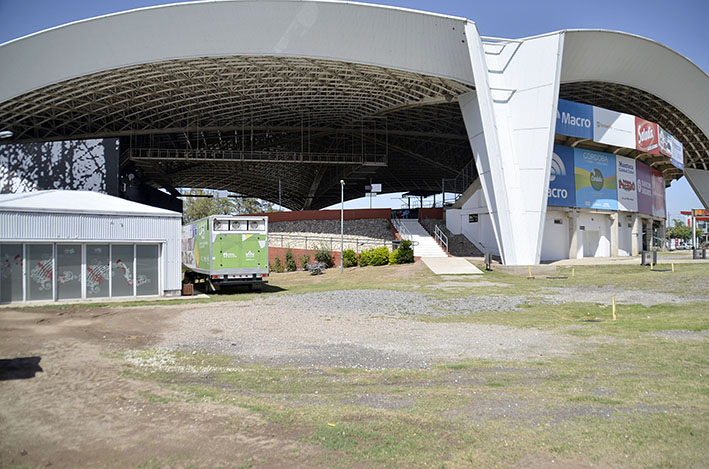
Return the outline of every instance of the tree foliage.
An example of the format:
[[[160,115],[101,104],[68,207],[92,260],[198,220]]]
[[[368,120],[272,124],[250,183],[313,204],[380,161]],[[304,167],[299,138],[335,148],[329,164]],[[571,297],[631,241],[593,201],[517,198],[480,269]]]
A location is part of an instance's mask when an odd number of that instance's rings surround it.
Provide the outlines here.
[[[273,210],[273,206],[271,203],[254,198],[238,197],[221,198],[213,197],[203,197],[210,193],[200,189],[191,189],[188,197],[185,198],[184,203],[183,217],[186,224],[208,216],[221,214],[226,215],[252,214],[269,212]]]
[[[667,231],[667,237],[681,239],[686,241],[692,239],[692,228],[680,220],[673,219],[674,226]],[[704,234],[701,229],[697,229],[697,236],[701,236]]]

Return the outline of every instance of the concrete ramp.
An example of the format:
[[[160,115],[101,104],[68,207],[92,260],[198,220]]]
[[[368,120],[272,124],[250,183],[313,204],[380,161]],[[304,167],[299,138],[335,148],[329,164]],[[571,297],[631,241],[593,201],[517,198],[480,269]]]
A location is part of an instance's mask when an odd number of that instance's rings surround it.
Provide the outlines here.
[[[474,274],[482,274],[482,271],[472,264],[463,258],[449,257],[422,257],[421,260],[434,274],[441,275]]]

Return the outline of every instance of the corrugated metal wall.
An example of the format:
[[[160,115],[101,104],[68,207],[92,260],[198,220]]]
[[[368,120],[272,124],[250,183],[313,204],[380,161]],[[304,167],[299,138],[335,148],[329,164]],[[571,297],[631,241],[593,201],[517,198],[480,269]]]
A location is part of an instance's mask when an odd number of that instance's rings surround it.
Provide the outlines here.
[[[181,217],[122,216],[104,215],[13,212],[0,211],[0,241],[96,242],[153,242],[164,243],[163,258],[164,290],[181,290]]]

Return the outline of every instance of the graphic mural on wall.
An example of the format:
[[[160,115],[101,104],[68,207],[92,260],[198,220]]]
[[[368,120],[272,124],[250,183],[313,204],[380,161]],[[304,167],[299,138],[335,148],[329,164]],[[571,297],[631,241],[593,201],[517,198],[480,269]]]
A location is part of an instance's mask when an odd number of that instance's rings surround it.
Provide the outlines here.
[[[88,190],[118,195],[118,139],[92,139],[80,140],[0,145],[0,193],[13,193],[55,189]]]
[[[617,170],[618,194],[618,210],[625,211],[634,212],[638,211],[636,172],[636,167],[635,160],[621,156],[616,156]]]
[[[616,166],[615,155],[591,150],[574,148],[576,203],[578,207],[612,210],[618,210]]]
[[[553,206],[563,206],[570,207],[575,206],[574,157],[574,149],[570,147],[555,145],[553,151],[550,174],[548,193],[548,205]]]
[[[37,263],[30,269],[30,279],[38,285],[39,291],[52,290],[52,277],[53,261],[52,257],[47,257]]]

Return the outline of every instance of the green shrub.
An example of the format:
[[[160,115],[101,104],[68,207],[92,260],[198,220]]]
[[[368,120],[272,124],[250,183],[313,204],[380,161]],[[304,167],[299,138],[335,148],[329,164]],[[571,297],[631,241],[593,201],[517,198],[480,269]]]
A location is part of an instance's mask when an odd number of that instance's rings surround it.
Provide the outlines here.
[[[383,246],[372,250],[372,255],[371,259],[370,264],[375,266],[379,266],[388,264],[389,260],[389,251],[387,247]]]
[[[302,267],[304,269],[306,268],[306,264],[309,264],[310,262],[310,255],[306,254],[302,254],[304,255],[299,256],[299,260]]]
[[[275,257],[273,265],[272,265],[270,270],[278,273],[282,273],[284,270],[281,260],[279,257]]]
[[[399,264],[399,249],[395,249],[389,253],[389,264],[391,265],[395,264]]]
[[[357,265],[357,257],[355,251],[351,249],[348,249],[343,252],[343,266],[346,267],[352,267]]]
[[[289,248],[286,252],[285,257],[285,269],[288,271],[296,271],[297,269],[297,265],[292,252]]]
[[[398,250],[397,259],[399,264],[412,263],[414,260],[414,255],[413,250],[411,247],[411,241],[407,240],[403,240],[400,245]]]
[[[322,247],[315,251],[314,257],[317,262],[321,262],[327,265],[327,267],[332,267],[333,265],[332,257],[332,253],[328,250]]]
[[[363,250],[359,255],[357,261],[358,259],[358,265],[363,267],[366,266],[371,265],[372,250]]]

